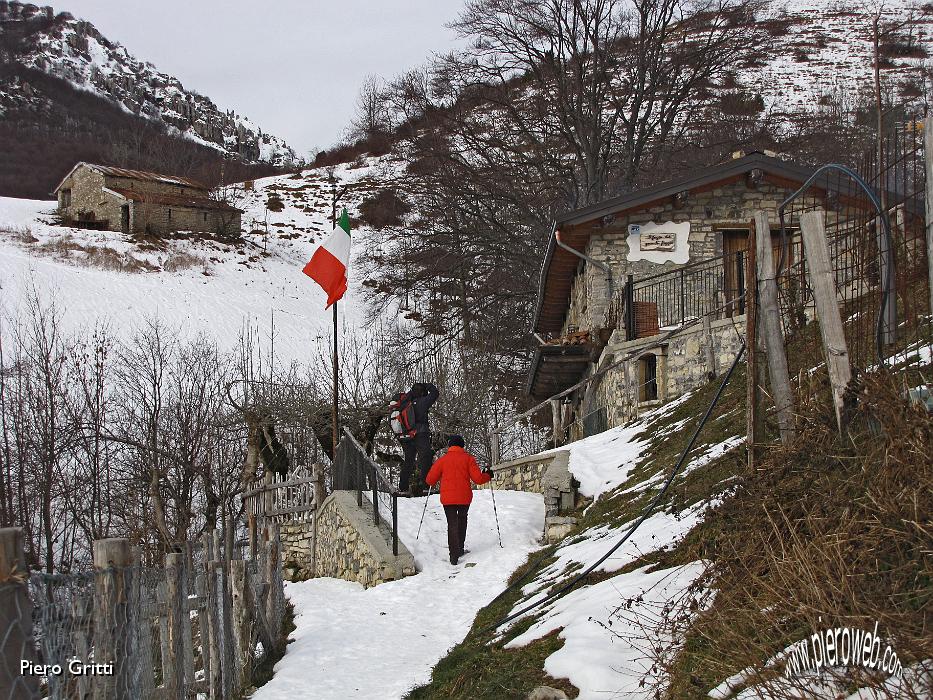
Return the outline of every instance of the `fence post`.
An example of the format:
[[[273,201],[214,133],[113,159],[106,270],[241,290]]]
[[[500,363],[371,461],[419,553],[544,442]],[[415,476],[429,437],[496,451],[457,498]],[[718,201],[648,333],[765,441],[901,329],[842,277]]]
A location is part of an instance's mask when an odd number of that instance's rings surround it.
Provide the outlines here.
[[[199,632],[200,652],[202,661],[204,684],[209,685],[211,673],[210,626],[208,619],[206,581],[206,567],[194,568],[192,562],[192,570],[194,577],[195,592],[198,602],[197,616]],[[210,561],[207,557],[207,550],[202,537],[202,544],[205,561]],[[194,682],[193,676],[190,682]]]
[[[133,700],[137,692],[134,681],[134,672],[137,659],[135,654],[137,597],[133,555],[128,539],[102,539],[93,542],[93,561],[95,569],[95,586],[94,609],[96,621],[94,639],[94,662],[112,664],[112,675],[95,676],[95,700]]]
[[[809,276],[820,326],[829,376],[832,387],[837,422],[840,432],[843,427],[843,416],[844,394],[851,378],[851,372],[844,330],[838,305],[834,277],[830,261],[828,244],[825,237],[824,214],[822,210],[802,213],[800,220]]]
[[[269,633],[272,637],[272,641],[278,645],[282,634],[282,605],[285,599],[285,595],[282,582],[282,546],[279,536],[279,523],[271,523],[268,532],[269,541],[266,556],[266,578],[269,582],[269,594],[266,598],[266,618],[269,622]]]
[[[233,697],[238,676],[237,661],[234,644],[230,574],[230,565],[233,560],[233,522],[231,518],[226,518],[224,522],[224,552],[217,555],[221,560],[221,587],[220,592],[222,607],[222,618],[221,622],[223,639],[223,698]]]
[[[265,577],[269,584],[269,594],[266,599],[266,618],[269,624],[269,632],[274,644],[279,646],[280,640],[282,619],[280,605],[283,595],[281,589],[280,547],[279,528],[277,523],[273,523],[268,526],[267,532],[268,540],[266,544],[267,550],[265,560],[266,571]]]
[[[2,656],[0,671],[0,691],[4,697],[31,700],[39,698],[39,677],[34,675],[22,675],[21,661],[36,662],[32,631],[32,605],[28,593],[28,577],[23,548],[23,532],[21,528],[1,528],[0,533],[0,633],[3,643],[0,649]]]
[[[759,287],[760,315],[761,324],[767,358],[772,396],[775,404],[781,440],[784,445],[788,445],[793,439],[795,430],[794,421],[794,402],[791,389],[783,334],[781,324],[778,290],[776,282],[769,220],[767,212],[757,210],[755,214],[756,234],[757,275]]]
[[[757,447],[759,435],[758,424],[758,401],[759,397],[758,382],[757,304],[756,249],[756,231],[754,223],[749,230],[749,245],[745,261],[745,295],[747,378],[747,461],[749,472],[753,471],[756,465]]]
[[[315,511],[321,506],[326,495],[325,493],[324,472],[323,466],[319,462],[315,462],[312,467],[312,476],[314,480],[314,499]]]
[[[924,150],[925,172],[925,224],[929,293],[930,314],[933,318],[933,117],[928,117],[924,123]]]
[[[179,553],[165,554],[166,596],[168,631],[168,675],[164,680],[167,698],[185,699],[185,671],[184,618],[187,614],[187,601],[184,566],[184,555]]]
[[[248,535],[249,559],[255,559],[257,555],[257,522],[255,514],[249,514],[247,519],[248,529]]]
[[[221,636],[218,613],[217,569],[215,542],[219,539],[216,530],[209,533],[204,533],[203,537],[205,556],[204,567],[206,600],[205,609],[207,616],[207,642],[209,650],[210,666],[207,676],[210,700],[222,700],[222,661],[220,640]],[[204,628],[202,628],[202,638],[204,634]]]
[[[635,339],[637,332],[635,321],[634,300],[634,275],[628,275],[624,290],[625,300],[625,318],[626,340],[631,340]]]
[[[232,613],[235,650],[239,672],[237,683],[237,688],[241,690],[247,688],[251,668],[252,646],[252,624],[250,604],[250,594],[247,576],[246,561],[238,559],[230,561],[230,577]]]

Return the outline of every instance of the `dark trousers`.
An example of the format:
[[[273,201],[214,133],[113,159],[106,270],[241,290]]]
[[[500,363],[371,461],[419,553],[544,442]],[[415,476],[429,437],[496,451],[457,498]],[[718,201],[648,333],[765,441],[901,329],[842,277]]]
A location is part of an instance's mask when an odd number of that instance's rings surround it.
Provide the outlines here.
[[[400,442],[404,455],[404,462],[401,470],[399,487],[401,491],[408,491],[412,474],[417,461],[419,478],[415,482],[420,488],[432,464],[433,452],[431,448],[431,435],[427,433],[420,433],[412,440]]]
[[[469,505],[445,505],[444,509],[447,520],[448,528],[448,545],[451,558],[458,558],[463,555],[467,528]]]

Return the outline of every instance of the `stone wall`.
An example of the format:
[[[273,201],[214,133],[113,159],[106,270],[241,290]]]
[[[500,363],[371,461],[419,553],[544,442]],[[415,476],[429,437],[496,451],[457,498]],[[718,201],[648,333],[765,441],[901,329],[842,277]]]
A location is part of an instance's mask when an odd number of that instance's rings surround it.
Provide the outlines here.
[[[319,576],[327,576],[358,582],[366,588],[416,573],[414,558],[403,544],[399,541],[397,557],[392,554],[392,531],[384,522],[378,529],[373,522],[372,506],[364,497],[362,508],[357,505],[356,491],[336,491],[326,498],[316,514],[315,573]]]
[[[569,451],[560,450],[501,463],[494,466],[491,486],[500,490],[518,490],[543,494],[545,509],[545,537],[548,542],[556,542],[563,538],[575,525],[577,519],[560,515],[574,510],[576,498],[576,485],[569,470]],[[490,488],[486,484],[479,488]]]
[[[676,398],[708,382],[711,370],[720,377],[732,363],[742,343],[745,326],[745,315],[710,322],[708,335],[703,325],[699,323],[674,336],[665,345],[650,351],[658,355],[657,368],[658,401],[648,403],[641,402],[637,394],[639,377],[638,359],[628,363],[629,385],[626,385],[626,373],[624,365],[611,369],[598,380],[597,395],[598,405],[607,407],[608,427],[623,425],[637,414],[641,408],[647,408]],[[657,337],[624,341],[624,332],[616,331],[602,355],[598,366],[607,366],[627,354],[647,347],[658,341]],[[707,349],[712,346],[713,368],[709,367]]]
[[[280,524],[280,535],[284,577],[290,581],[300,581],[313,577],[313,541],[314,537],[312,520],[304,521],[290,521]]]
[[[59,190],[59,204],[63,214],[75,220],[106,221],[108,229],[119,231],[121,222],[121,205],[126,203],[116,195],[104,192],[105,178],[101,173],[86,167],[79,167],[63,182],[62,189],[71,189],[71,204],[67,207],[62,206],[62,192]]]
[[[240,232],[240,214],[236,212],[223,212],[171,205],[154,204],[143,202],[133,202],[132,207],[131,230],[136,233],[145,233],[160,234],[177,231],[231,233]]]

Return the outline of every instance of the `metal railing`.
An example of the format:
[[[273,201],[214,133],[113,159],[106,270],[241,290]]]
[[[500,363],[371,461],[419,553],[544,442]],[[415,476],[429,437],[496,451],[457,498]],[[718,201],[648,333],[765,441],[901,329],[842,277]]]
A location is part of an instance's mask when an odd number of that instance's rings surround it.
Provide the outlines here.
[[[611,327],[625,330],[626,341],[654,335],[661,331],[682,326],[686,321],[707,316],[712,320],[744,314],[745,259],[746,251],[740,250],[689,264],[671,271],[659,273],[639,279],[629,276],[621,292],[615,299],[609,310],[609,323]]]
[[[349,430],[344,428],[334,462],[334,490],[355,490],[357,494],[357,503],[362,508],[364,491],[372,502],[374,524],[379,528],[387,515],[391,518],[392,546],[393,555],[398,556],[398,491],[380,467],[366,452]]]

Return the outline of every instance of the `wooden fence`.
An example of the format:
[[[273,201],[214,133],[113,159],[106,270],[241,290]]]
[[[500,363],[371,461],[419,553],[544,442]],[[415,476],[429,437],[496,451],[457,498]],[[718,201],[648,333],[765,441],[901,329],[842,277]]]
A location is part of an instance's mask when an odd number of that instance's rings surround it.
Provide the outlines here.
[[[324,500],[323,468],[316,462],[311,468],[302,467],[284,478],[273,472],[267,470],[261,478],[253,480],[242,493],[241,497],[247,518],[258,522],[260,528],[269,523],[296,522],[312,521],[315,506]]]
[[[52,700],[98,698],[112,700],[210,698],[235,698],[252,685],[258,663],[272,659],[284,648],[282,624],[285,600],[280,564],[280,545],[277,525],[271,523],[261,534],[252,529],[245,558],[241,555],[229,523],[222,535],[215,530],[165,556],[163,567],[141,567],[127,539],[107,539],[94,542],[94,568],[91,572],[65,575],[25,574],[19,528],[0,529],[0,571],[17,572],[0,583],[0,620],[17,633],[9,639],[27,638],[27,642],[10,643],[0,636],[0,699],[48,697]],[[34,675],[20,666],[23,657],[50,667]],[[77,673],[88,663],[92,672]]]

